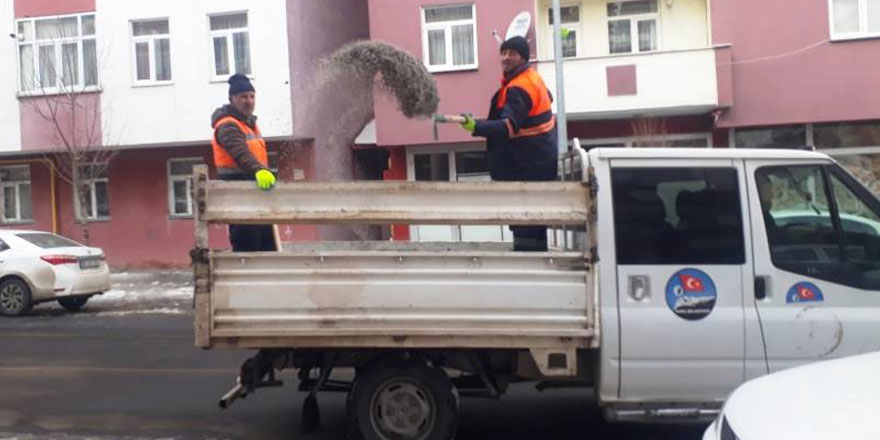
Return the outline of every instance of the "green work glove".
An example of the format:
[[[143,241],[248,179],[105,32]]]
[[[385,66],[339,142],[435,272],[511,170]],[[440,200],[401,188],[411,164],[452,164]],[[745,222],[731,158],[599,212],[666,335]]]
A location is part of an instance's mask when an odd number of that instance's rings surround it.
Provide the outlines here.
[[[561,27],[560,32],[562,39],[567,39],[571,31],[572,30],[570,30],[566,28],[562,28]]]
[[[256,182],[258,187],[263,190],[269,190],[274,186],[276,182],[276,178],[272,172],[266,169],[261,169],[255,173]]]
[[[460,124],[463,129],[469,132],[473,133],[476,127],[476,121],[473,116],[474,115],[468,114],[460,115],[466,118],[465,122]]]

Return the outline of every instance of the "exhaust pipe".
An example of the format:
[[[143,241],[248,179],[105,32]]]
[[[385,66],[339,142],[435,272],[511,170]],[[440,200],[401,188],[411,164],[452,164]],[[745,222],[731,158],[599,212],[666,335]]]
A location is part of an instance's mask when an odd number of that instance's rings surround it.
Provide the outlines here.
[[[240,383],[240,380],[237,380],[238,383],[219,400],[219,407],[222,409],[226,409],[236,400],[240,397],[244,398],[247,394],[244,385]]]

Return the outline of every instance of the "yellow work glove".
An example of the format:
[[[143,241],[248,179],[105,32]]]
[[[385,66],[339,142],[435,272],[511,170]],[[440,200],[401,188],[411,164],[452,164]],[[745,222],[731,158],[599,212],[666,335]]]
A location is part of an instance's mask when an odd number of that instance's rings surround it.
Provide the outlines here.
[[[462,114],[461,116],[465,117],[466,121],[460,124],[463,129],[469,132],[474,133],[476,125],[476,121],[473,116],[474,115],[468,114]]]
[[[272,172],[266,169],[261,169],[255,173],[255,177],[257,185],[260,189],[265,190],[269,190],[274,186],[276,182],[276,178]]]

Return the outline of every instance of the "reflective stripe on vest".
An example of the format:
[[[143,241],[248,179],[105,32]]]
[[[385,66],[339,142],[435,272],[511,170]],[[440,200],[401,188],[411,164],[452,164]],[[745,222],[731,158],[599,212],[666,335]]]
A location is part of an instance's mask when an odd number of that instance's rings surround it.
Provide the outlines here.
[[[214,126],[214,135],[212,138],[212,146],[214,159],[214,163],[217,169],[225,169],[240,170],[233,157],[219,144],[216,138],[218,128],[227,123],[234,123],[245,136],[247,146],[249,151],[261,165],[268,168],[268,160],[265,140],[262,138],[258,128],[252,129],[238,119],[232,116],[225,116],[217,121]]]
[[[507,95],[509,88],[516,87],[522,90],[529,96],[532,106],[528,114],[529,118],[550,113],[552,112],[552,102],[548,90],[541,77],[533,67],[529,67],[501,88],[498,99],[497,105],[498,109],[503,108],[507,101]],[[555,116],[551,116],[548,121],[534,126],[522,126],[518,132],[514,132],[513,128],[509,120],[505,120],[508,132],[510,138],[521,137],[534,136],[550,132],[555,128]]]
[[[518,132],[514,132],[513,128],[509,120],[505,119],[505,124],[508,130],[508,134],[509,138],[516,138],[534,136],[547,133],[554,130],[556,121],[554,114],[547,122],[533,126],[521,128]]]

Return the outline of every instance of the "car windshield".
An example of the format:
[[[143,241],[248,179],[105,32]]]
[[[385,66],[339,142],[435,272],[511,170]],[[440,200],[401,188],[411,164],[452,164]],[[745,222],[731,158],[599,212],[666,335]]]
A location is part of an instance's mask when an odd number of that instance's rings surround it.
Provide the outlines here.
[[[48,233],[23,233],[16,235],[19,237],[41,248],[46,249],[64,247],[78,247],[83,245],[75,242],[60,236]]]

